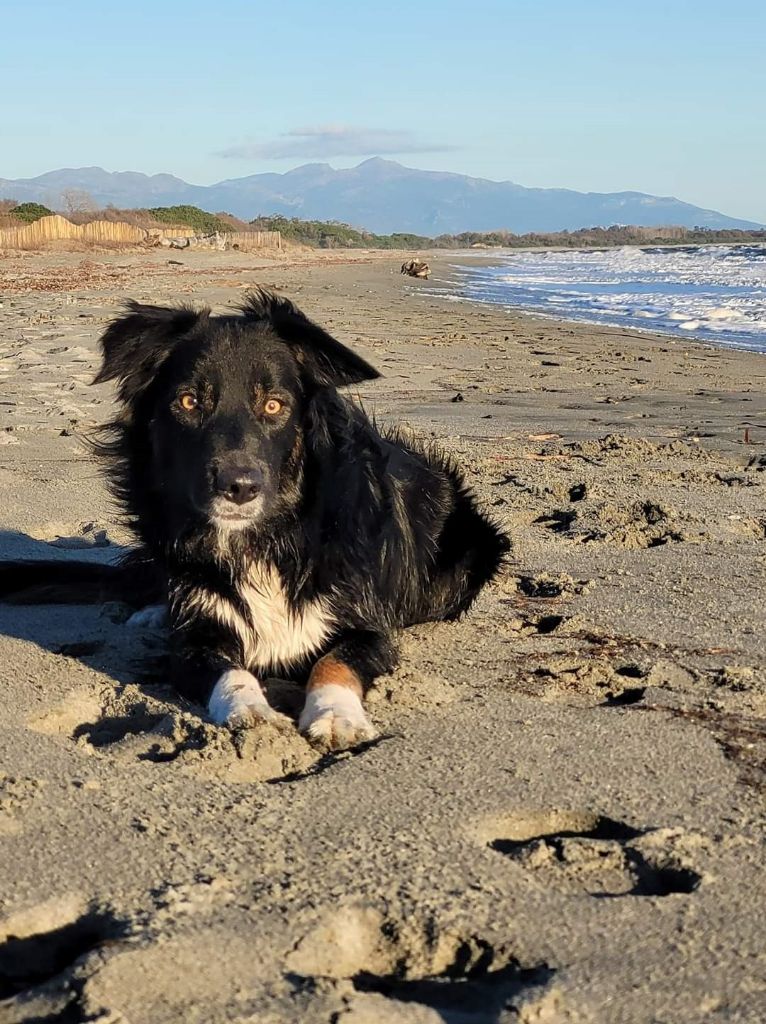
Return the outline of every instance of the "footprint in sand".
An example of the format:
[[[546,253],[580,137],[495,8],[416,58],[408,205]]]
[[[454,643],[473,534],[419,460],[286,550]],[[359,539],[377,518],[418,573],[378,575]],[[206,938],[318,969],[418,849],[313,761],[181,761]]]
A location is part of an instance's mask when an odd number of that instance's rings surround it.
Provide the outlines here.
[[[57,706],[30,720],[28,726],[32,731],[47,735],[62,735],[73,736],[77,728],[85,721],[91,721],[96,719],[101,715],[102,709],[101,701],[89,690],[79,690],[71,693]]]
[[[89,954],[108,942],[113,942],[126,934],[126,926],[110,910],[90,907],[83,898],[70,893],[12,913],[0,920],[0,1000],[9,1000],[3,1005],[10,1010],[19,997],[19,1007],[33,997],[38,988],[62,975],[62,985],[46,988],[43,998],[52,1005],[46,1006],[46,1019],[64,1019],[63,1012],[67,1011],[67,1019],[84,1019],[75,1012],[79,988],[66,983],[66,972],[77,966]]]
[[[177,768],[199,775],[224,779],[229,782],[260,782],[302,777],[322,758],[292,726],[284,730],[265,724],[257,728],[234,731],[214,725],[189,712],[167,711],[160,706],[142,702],[126,707],[123,713],[111,707],[106,715],[98,703],[77,698],[29,725],[39,731],[66,733],[86,752],[111,759],[136,760]]]
[[[588,592],[593,585],[593,581],[587,580],[577,580],[567,573],[553,573],[543,572],[533,575],[523,575],[510,577],[505,588],[529,598],[544,600],[551,600],[571,598]]]
[[[345,1009],[333,1019],[351,1024],[363,1024],[374,1020],[435,1022],[446,1019],[486,1022],[497,1020],[504,1008],[518,1005],[532,989],[540,999],[555,972],[543,964],[520,964],[511,951],[478,934],[459,934],[442,926],[435,916],[417,922],[389,910],[385,915],[374,907],[351,904],[325,911],[311,930],[298,940],[285,965],[290,973],[307,980],[344,982],[350,986]],[[396,1017],[404,1002],[414,1013],[400,1018]]]
[[[482,819],[472,827],[473,838],[501,855],[508,857],[531,874],[546,889],[568,893],[584,893],[600,897],[637,896],[664,896],[693,893],[707,878],[701,865],[710,849],[710,841],[702,835],[677,828],[636,827],[590,811],[548,810],[544,811],[524,811]]]
[[[22,831],[22,824],[21,819],[28,805],[42,794],[45,780],[26,776],[9,775],[0,771],[0,835],[8,835],[17,834]]]
[[[670,543],[702,539],[706,535],[703,530],[693,534],[688,530],[679,513],[671,507],[650,501],[641,501],[626,507],[603,502],[584,509],[556,509],[542,515],[534,522],[570,540],[581,543],[605,542],[627,549],[638,549],[662,546]]]

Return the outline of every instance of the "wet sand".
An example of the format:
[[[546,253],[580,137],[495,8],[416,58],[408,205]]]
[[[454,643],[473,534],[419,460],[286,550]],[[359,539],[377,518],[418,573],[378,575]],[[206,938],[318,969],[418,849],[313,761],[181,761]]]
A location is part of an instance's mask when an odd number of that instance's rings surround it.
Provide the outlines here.
[[[111,388],[92,386],[98,334],[125,297],[229,306],[254,282],[278,288],[378,366],[386,376],[359,392],[366,407],[445,447],[464,467],[469,482],[515,541],[510,566],[464,622],[415,628],[402,638],[403,665],[374,688],[369,707],[382,738],[361,750],[321,759],[297,733],[260,730],[233,736],[176,699],[161,673],[163,635],[126,629],[124,606],[0,609],[0,643],[4,704],[0,733],[0,1001],[0,1023],[49,1019],[113,1022],[488,1022],[759,1022],[766,1018],[764,799],[766,795],[766,358],[653,335],[541,319],[435,298],[427,284],[400,276],[401,254],[295,255],[272,262],[235,254],[182,253],[179,267],[154,253],[60,253],[7,258],[0,265],[0,556],[111,558],[129,540],[80,435],[111,414]],[[290,683],[273,681],[270,699],[294,714],[300,695]],[[435,281],[448,275],[453,256],[430,256]]]

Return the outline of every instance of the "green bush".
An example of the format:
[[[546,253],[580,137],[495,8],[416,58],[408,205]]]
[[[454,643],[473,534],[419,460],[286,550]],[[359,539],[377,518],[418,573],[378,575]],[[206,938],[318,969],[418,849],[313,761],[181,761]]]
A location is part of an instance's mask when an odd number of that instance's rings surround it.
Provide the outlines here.
[[[33,202],[27,202],[15,206],[10,212],[12,216],[26,223],[31,223],[43,217],[52,215],[53,211],[41,204]]]
[[[257,217],[251,223],[252,229],[263,231],[280,231],[284,239],[309,246],[325,248],[346,248],[403,249],[424,247],[431,244],[431,240],[422,236],[406,233],[398,233],[390,235],[380,235],[350,226],[342,222],[330,221],[302,220],[298,218],[289,218],[279,215]]]
[[[225,233],[232,230],[231,224],[217,216],[190,205],[179,205],[177,206],[150,208],[148,211],[155,219],[164,223],[187,226],[193,229],[199,234],[210,234],[217,231]]]

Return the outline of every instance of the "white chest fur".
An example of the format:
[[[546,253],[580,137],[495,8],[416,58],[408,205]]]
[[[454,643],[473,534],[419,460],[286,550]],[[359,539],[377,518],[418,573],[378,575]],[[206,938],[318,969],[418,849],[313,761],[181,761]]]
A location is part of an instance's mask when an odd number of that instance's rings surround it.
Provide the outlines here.
[[[297,611],[292,608],[278,572],[271,566],[255,563],[236,587],[242,602],[239,607],[227,599],[206,590],[196,590],[190,602],[196,609],[213,616],[220,623],[234,632],[240,641],[246,668],[262,670],[296,662],[318,650],[333,630],[334,620],[326,601],[319,599],[305,604]]]
[[[317,600],[305,604],[296,613],[290,606],[280,577],[273,567],[257,564],[252,566],[247,578],[239,587],[240,595],[248,611],[256,638],[252,662],[254,666],[263,667],[297,660],[317,650],[330,634],[334,622],[325,601]]]

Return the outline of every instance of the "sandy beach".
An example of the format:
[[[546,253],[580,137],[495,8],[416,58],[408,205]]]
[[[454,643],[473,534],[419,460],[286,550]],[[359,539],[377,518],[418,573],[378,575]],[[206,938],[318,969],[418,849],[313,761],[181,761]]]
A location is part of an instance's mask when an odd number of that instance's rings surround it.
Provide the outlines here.
[[[127,628],[125,606],[0,608],[0,1024],[28,1021],[380,1024],[714,1024],[766,1021],[766,819],[766,357],[644,333],[546,320],[432,296],[428,283],[401,277],[399,253],[297,253],[263,261],[238,253],[182,252],[174,263],[155,251],[8,255],[0,267],[0,557],[112,558],[130,542],[82,436],[112,412],[112,389],[92,386],[99,334],[125,298],[230,307],[255,283],[278,289],[384,372],[359,398],[384,423],[398,422],[453,454],[484,504],[514,539],[509,569],[460,624],[419,626],[402,637],[403,665],[375,686],[369,708],[381,738],[359,750],[322,758],[297,734],[261,729],[233,735],[176,698],[163,679],[163,634]],[[270,700],[295,715],[301,693],[288,681],[269,682]],[[435,277],[448,275],[454,255],[429,254]]]

